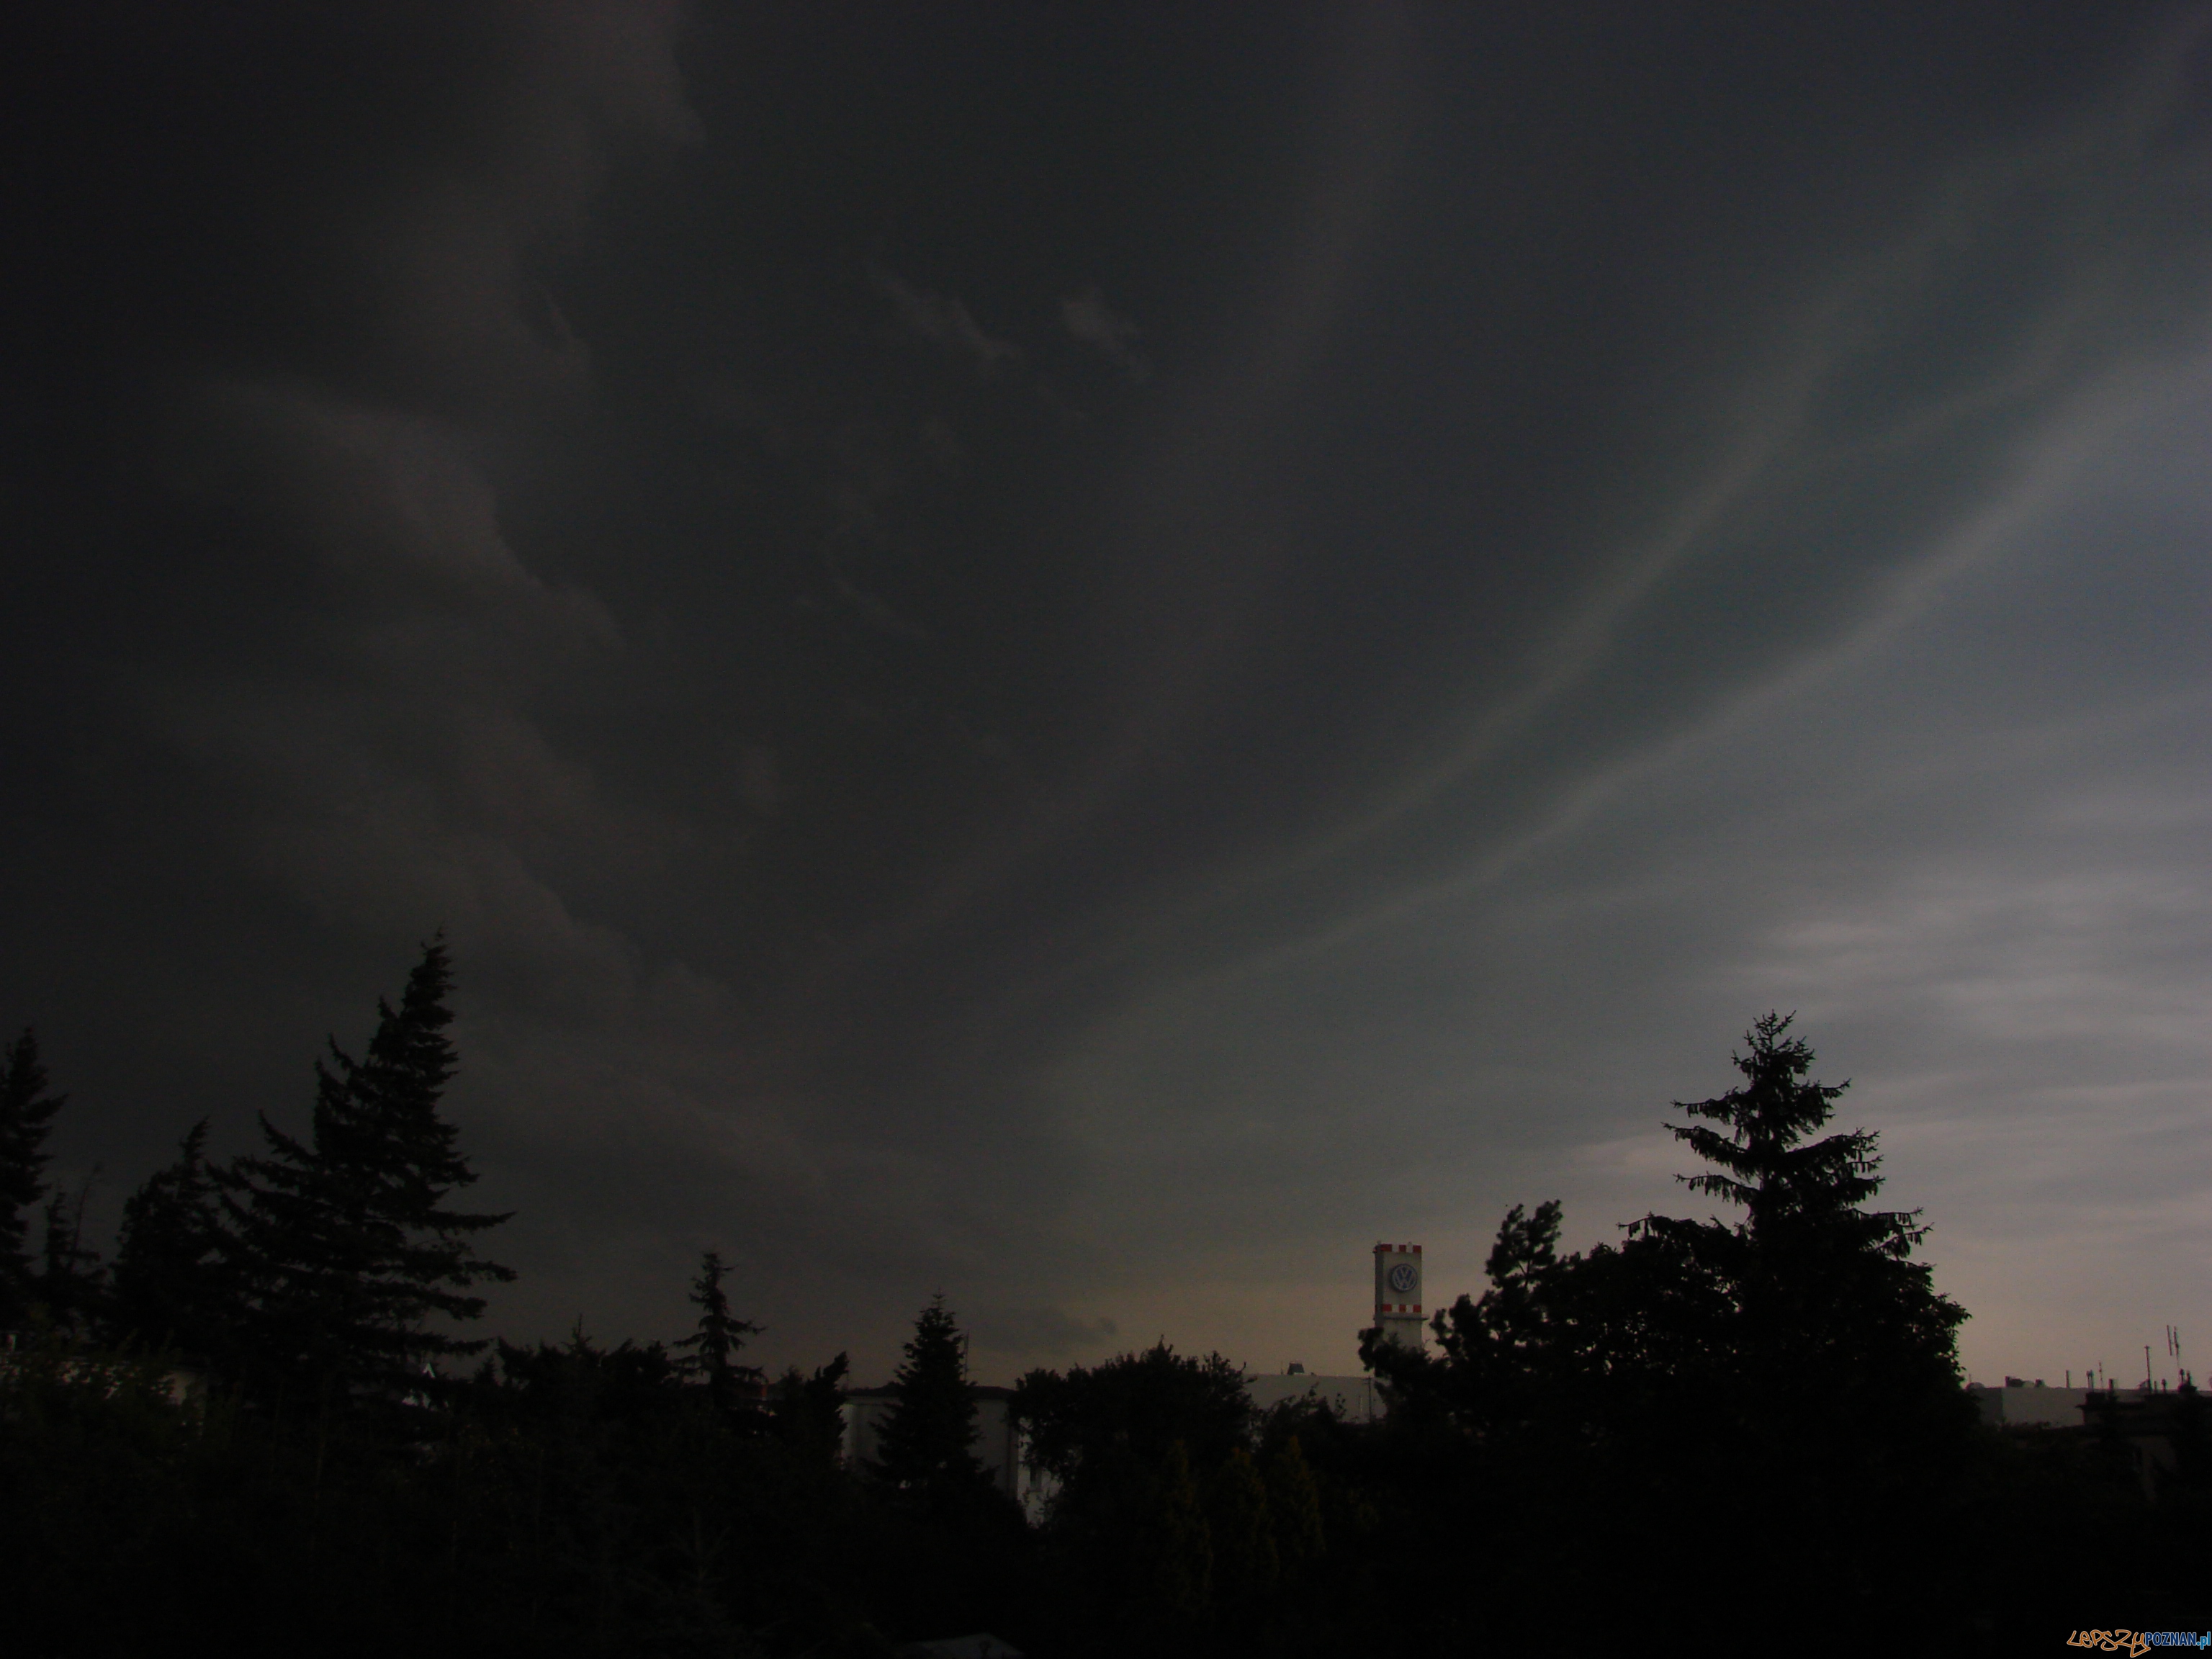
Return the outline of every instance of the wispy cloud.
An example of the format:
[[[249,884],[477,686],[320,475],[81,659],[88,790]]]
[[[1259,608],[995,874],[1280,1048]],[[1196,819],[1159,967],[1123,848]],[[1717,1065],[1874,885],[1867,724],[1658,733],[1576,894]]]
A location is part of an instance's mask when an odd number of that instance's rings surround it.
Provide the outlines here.
[[[969,360],[979,374],[988,376],[1021,360],[1021,349],[1012,342],[992,336],[980,325],[962,300],[920,290],[894,272],[872,265],[869,274],[872,283],[891,304],[902,321],[916,335]]]

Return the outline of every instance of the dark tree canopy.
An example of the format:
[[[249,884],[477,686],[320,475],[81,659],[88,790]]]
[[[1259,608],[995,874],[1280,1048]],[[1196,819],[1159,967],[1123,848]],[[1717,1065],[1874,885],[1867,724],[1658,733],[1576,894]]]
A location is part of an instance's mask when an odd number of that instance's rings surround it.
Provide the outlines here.
[[[903,1346],[904,1360],[892,1379],[894,1403],[881,1429],[873,1471],[880,1480],[902,1489],[934,1491],[980,1485],[984,1473],[972,1449],[977,1434],[974,1392],[967,1379],[964,1338],[941,1292],[918,1316],[913,1337]]]
[[[151,1176],[125,1202],[110,1280],[108,1321],[119,1340],[208,1354],[218,1345],[228,1315],[222,1262],[222,1212],[217,1177],[204,1158],[209,1125],[204,1119],[182,1139],[176,1160]]]
[[[1874,1133],[1822,1133],[1844,1090],[1814,1079],[1813,1050],[1772,1013],[1756,1023],[1734,1061],[1745,1082],[1716,1098],[1680,1104],[1692,1121],[1673,1131],[1709,1165],[1684,1183],[1741,1210],[1736,1220],[1644,1217],[1620,1243],[1562,1255],[1557,1202],[1508,1212],[1486,1265],[1490,1288],[1437,1313],[1434,1352],[1413,1353],[1364,1333],[1362,1354],[1389,1388],[1398,1432],[1430,1435],[1425,1456],[1463,1460],[1462,1480],[1528,1494],[1569,1532],[1599,1514],[1662,1506],[1700,1517],[1698,1534],[1656,1534],[1621,1571],[1638,1573],[1650,1593],[1694,1570],[1701,1538],[1728,1540],[1735,1601],[1779,1613],[1811,1597],[1839,1629],[1871,1617],[1869,1584],[1909,1581],[1918,1527],[1938,1511],[1970,1449],[1974,1413],[1957,1371],[1954,1339],[1964,1312],[1933,1289],[1931,1269],[1911,1255],[1926,1233],[1913,1214],[1868,1208],[1882,1186]],[[1525,1556],[1520,1541],[1499,1538],[1496,1548]]]
[[[106,1296],[106,1273],[98,1251],[84,1242],[84,1224],[93,1180],[88,1176],[73,1194],[58,1190],[50,1193],[44,1208],[40,1266],[33,1292],[33,1302],[55,1325],[73,1331],[82,1331],[95,1321]]]
[[[1179,1354],[1164,1340],[1139,1353],[1124,1353],[1093,1367],[1072,1367],[1065,1375],[1040,1368],[1026,1375],[1017,1383],[1015,1409],[1028,1431],[1030,1459],[1073,1491],[1095,1474],[1103,1458],[1127,1456],[1148,1468],[1164,1460],[1170,1446],[1180,1442],[1196,1465],[1211,1469],[1248,1440],[1255,1415],[1239,1368],[1216,1352],[1201,1358]]]
[[[1788,1036],[1790,1018],[1770,1012],[1747,1034],[1745,1052],[1732,1057],[1746,1082],[1714,1099],[1676,1104],[1696,1121],[1669,1129],[1715,1168],[1680,1178],[1690,1188],[1741,1207],[1743,1218],[1733,1224],[1648,1216],[1632,1231],[1718,1270],[1732,1294],[1737,1365],[1745,1380],[1778,1399],[1843,1390],[1855,1395],[1854,1410],[1881,1410],[1888,1403],[1957,1390],[1956,1333],[1966,1312],[1933,1289],[1931,1268],[1911,1255],[1928,1234],[1913,1212],[1866,1209],[1882,1187],[1876,1135],[1864,1129],[1817,1137],[1847,1085],[1823,1085],[1810,1076],[1815,1055],[1805,1041]]]
[[[1561,1207],[1554,1201],[1508,1213],[1486,1266],[1492,1286],[1477,1301],[1463,1296],[1432,1320],[1439,1352],[1431,1357],[1393,1350],[1366,1333],[1362,1356],[1416,1409],[1443,1410],[1485,1432],[1602,1410],[1616,1414],[1660,1390],[1677,1413],[1722,1389],[1751,1401],[1801,1401],[1806,1391],[1862,1384],[1859,1401],[1956,1395],[1955,1331],[1965,1313],[1932,1289],[1931,1269],[1911,1257],[1925,1234],[1913,1213],[1864,1209],[1882,1186],[1876,1135],[1864,1129],[1817,1138],[1844,1089],[1812,1079],[1813,1050],[1789,1034],[1790,1018],[1771,1013],[1755,1024],[1734,1063],[1747,1080],[1722,1097],[1677,1105],[1695,1121],[1670,1131],[1716,1168],[1679,1178],[1692,1189],[1741,1207],[1737,1223],[1650,1215],[1630,1225],[1622,1244],[1561,1257],[1557,1250]]]
[[[813,1468],[836,1468],[842,1455],[843,1438],[843,1386],[849,1370],[849,1357],[843,1351],[808,1374],[793,1366],[778,1381],[773,1392],[771,1409],[779,1437]]]
[[[735,1316],[721,1285],[727,1270],[718,1252],[711,1249],[702,1255],[699,1274],[692,1286],[690,1299],[702,1310],[694,1334],[678,1340],[676,1346],[691,1351],[681,1363],[684,1374],[699,1378],[708,1389],[710,1400],[718,1410],[728,1411],[737,1407],[740,1385],[757,1382],[761,1376],[757,1368],[737,1364],[735,1358],[746,1337],[760,1333],[762,1327]]]
[[[440,1114],[441,1098],[457,1066],[449,1038],[451,973],[443,943],[433,941],[410,976],[398,1008],[380,1000],[378,1027],[365,1055],[358,1060],[331,1042],[329,1062],[316,1065],[317,1097],[310,1138],[303,1143],[261,1119],[264,1155],[241,1159],[223,1178],[230,1262],[251,1289],[248,1346],[263,1364],[393,1392],[411,1386],[426,1359],[481,1349],[427,1322],[478,1317],[485,1304],[468,1289],[483,1279],[510,1280],[513,1272],[474,1253],[473,1237],[508,1218],[448,1209],[447,1198],[477,1178],[457,1146],[457,1128]]]
[[[1808,1076],[1815,1058],[1808,1042],[1786,1035],[1794,1018],[1769,1012],[1746,1034],[1747,1052],[1731,1058],[1746,1083],[1710,1100],[1674,1104],[1696,1121],[1667,1127],[1716,1169],[1677,1178],[1692,1189],[1741,1206],[1747,1212],[1740,1231],[1747,1238],[1776,1243],[1792,1233],[1826,1229],[1847,1248],[1905,1258],[1926,1235],[1913,1212],[1862,1211],[1882,1187],[1876,1135],[1864,1129],[1807,1139],[1826,1124],[1848,1085],[1824,1085]]]
[[[1374,1424],[1292,1403],[1256,1417],[1237,1366],[1159,1345],[1087,1367],[1030,1372],[1013,1393],[1032,1459],[1062,1483],[1043,1525],[1030,1528],[981,1468],[963,1338],[940,1296],[915,1321],[875,1462],[856,1472],[842,1459],[846,1358],[786,1375],[753,1413],[725,1263],[708,1251],[690,1286],[697,1322],[681,1341],[501,1345],[473,1376],[428,1387],[402,1366],[462,1346],[419,1322],[471,1308],[472,1236],[496,1219],[446,1211],[470,1174],[439,1108],[452,1068],[442,954],[432,947],[361,1061],[332,1051],[313,1132],[224,1173],[208,1168],[204,1123],[128,1200],[108,1290],[82,1235],[82,1194],[42,1183],[46,1265],[26,1281],[52,1321],[13,1337],[0,1382],[1,1541],[27,1591],[11,1611],[43,1650],[139,1651],[182,1632],[289,1652],[307,1632],[331,1650],[883,1656],[907,1639],[987,1627],[1032,1652],[1282,1655],[1475,1652],[1510,1642],[1650,1643],[1650,1609],[1714,1599],[1735,1630],[1788,1631],[1793,1652],[1845,1655],[1903,1627],[1958,1651],[1998,1651],[2119,1587],[2140,1620],[2185,1625],[2204,1552],[2212,1442],[2196,1390],[2102,1402],[2088,1431],[1976,1435],[1952,1356],[1960,1310],[1934,1291],[1916,1216],[1871,1208],[1881,1185],[1874,1135],[1824,1133],[1842,1091],[1814,1079],[1812,1052],[1774,1015],[1751,1031],[1736,1090],[1681,1107],[1705,1170],[1685,1182],[1737,1213],[1698,1220],[1648,1215],[1616,1243],[1567,1253],[1556,1201],[1509,1211],[1486,1264],[1487,1285],[1439,1313],[1425,1353],[1364,1340],[1392,1409]],[[207,1330],[218,1387],[179,1399],[171,1364]],[[2130,1436],[2155,1413],[2173,1446],[2172,1466],[2146,1480]],[[289,1393],[234,1388],[239,1360],[282,1364]],[[2071,1575],[2021,1556],[2019,1536],[2065,1537]],[[21,1046],[9,1055],[21,1102],[49,1100]]]
[[[44,1146],[52,1120],[67,1097],[49,1092],[47,1073],[40,1062],[34,1032],[27,1027],[4,1051],[4,1070],[0,1070],[0,1328],[20,1324],[27,1309],[32,1273],[32,1258],[27,1248],[32,1216],[47,1194],[44,1173],[50,1158]]]

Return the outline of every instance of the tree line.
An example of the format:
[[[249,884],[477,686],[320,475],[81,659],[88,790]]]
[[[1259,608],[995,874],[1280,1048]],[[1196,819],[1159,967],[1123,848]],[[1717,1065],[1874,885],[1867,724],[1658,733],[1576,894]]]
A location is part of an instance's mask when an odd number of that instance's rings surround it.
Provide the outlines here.
[[[130,1198],[110,1256],[84,1240],[83,1197],[51,1184],[44,1140],[60,1108],[27,1031],[7,1049],[0,1087],[0,1322],[13,1333],[0,1380],[0,1548],[15,1652],[137,1654],[181,1638],[218,1636],[234,1651],[890,1656],[905,1642],[987,1629],[1036,1658],[1471,1651],[1495,1643],[1703,1644],[1844,1653],[1910,1628],[1914,1646],[1996,1653],[2063,1628],[2204,1626],[2212,1466],[2189,1389],[2173,1476],[2147,1494],[2114,1431],[2004,1437],[1980,1422],[1955,1356],[1965,1311],[1935,1289],[1918,1215],[1882,1209],[1876,1137],[1826,1131],[1841,1095],[1779,1015],[1747,1032],[1735,1089],[1679,1108],[1672,1132],[1704,1167],[1684,1182],[1736,1218],[1643,1216],[1611,1243],[1563,1253],[1560,1205],[1515,1206],[1500,1225],[1482,1288],[1437,1313],[1425,1352],[1361,1334],[1389,1411],[1370,1425],[1305,1401],[1260,1413],[1227,1359],[1153,1348],[1019,1378],[1009,1405],[1051,1501],[1026,1514],[977,1456],[977,1404],[957,1314],[939,1296],[917,1316],[869,1459],[846,1459],[846,1355],[771,1379],[743,1358],[759,1328],[732,1304],[726,1263],[707,1252],[690,1287],[696,1322],[677,1339],[514,1343],[459,1335],[511,1271],[483,1253],[504,1217],[460,1202],[477,1177],[441,1104],[455,1072],[448,953],[433,941],[357,1056],[330,1044],[304,1138],[260,1120],[255,1151],[216,1164],[203,1122]],[[181,1359],[208,1384],[180,1398]]]
[[[477,1180],[439,1106],[457,1065],[449,1036],[451,967],[443,943],[432,942],[409,977],[397,1008],[380,1001],[375,1033],[358,1059],[332,1042],[314,1066],[315,1097],[307,1139],[294,1138],[259,1115],[260,1151],[216,1166],[207,1159],[205,1120],[185,1134],[174,1161],[149,1177],[126,1201],[111,1266],[82,1242],[84,1195],[46,1190],[44,1138],[64,1099],[52,1092],[30,1030],[10,1045],[0,1091],[0,1178],[12,1206],[5,1217],[7,1322],[20,1326],[34,1309],[50,1326],[95,1332],[111,1342],[190,1352],[264,1394],[285,1387],[338,1391],[350,1398],[403,1399],[427,1366],[485,1346],[455,1336],[443,1323],[481,1316],[480,1282],[512,1280],[513,1270],[477,1254],[473,1240],[508,1217],[455,1209],[449,1200]],[[35,1263],[25,1250],[26,1211],[44,1198],[44,1246]]]

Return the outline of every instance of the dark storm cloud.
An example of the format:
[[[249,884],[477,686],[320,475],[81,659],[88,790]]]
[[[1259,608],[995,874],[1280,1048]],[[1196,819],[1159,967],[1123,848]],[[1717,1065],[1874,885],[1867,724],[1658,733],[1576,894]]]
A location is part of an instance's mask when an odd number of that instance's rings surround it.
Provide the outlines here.
[[[870,274],[876,286],[891,303],[902,320],[919,336],[971,359],[979,372],[987,375],[1000,365],[1018,361],[1022,354],[1017,346],[986,333],[959,299],[920,292],[891,273],[878,270]]]
[[[1148,379],[1152,367],[1134,345],[1144,331],[1135,322],[1112,311],[1095,285],[1084,293],[1062,300],[1060,308],[1060,319],[1070,336],[1097,349],[1136,380]]]
[[[1493,1206],[1567,1190],[1584,1230],[1667,1201],[1659,1103],[1717,1086],[1729,1036],[1780,1000],[1834,1038],[1986,1303],[2007,1303],[2002,1226],[1972,1174],[1996,1124],[2037,1124],[2017,1178],[2063,1158],[2090,1076],[2160,1161],[2173,1235],[2209,1180],[2184,1099],[2203,1073],[2201,792],[2172,756],[2203,753],[2201,629],[2151,597],[2188,591],[2204,503],[2188,489],[2208,289],[2203,13],[2059,6],[1304,12],[665,11],[608,5],[103,9],[72,24],[44,162],[46,343],[15,398],[38,442],[14,477],[28,546],[7,744],[18,791],[6,1005],[37,1018],[82,1105],[68,1154],[133,1177],[196,1115],[291,1114],[321,1030],[349,1034],[431,927],[450,930],[464,975],[462,1116],[526,1277],[499,1313],[511,1329],[665,1328],[696,1248],[730,1253],[779,1358],[885,1357],[900,1318],[942,1287],[1006,1369],[1158,1331],[1263,1361],[1348,1353],[1364,1241],[1423,1229],[1471,1275]],[[2100,1155],[2047,1197],[2093,1237],[2132,1165]],[[2110,1036],[2154,981],[2168,1013],[2118,1059]],[[2033,1026],[2047,1062],[2031,1110],[2014,1047]]]

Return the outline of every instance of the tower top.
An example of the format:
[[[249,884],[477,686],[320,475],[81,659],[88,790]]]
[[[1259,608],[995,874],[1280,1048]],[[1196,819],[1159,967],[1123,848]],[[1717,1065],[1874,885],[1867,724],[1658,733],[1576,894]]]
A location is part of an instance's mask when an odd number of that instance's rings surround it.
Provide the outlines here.
[[[1372,1248],[1375,1263],[1375,1324],[1388,1340],[1419,1352],[1425,1345],[1422,1292],[1422,1247],[1417,1243],[1377,1243]]]

